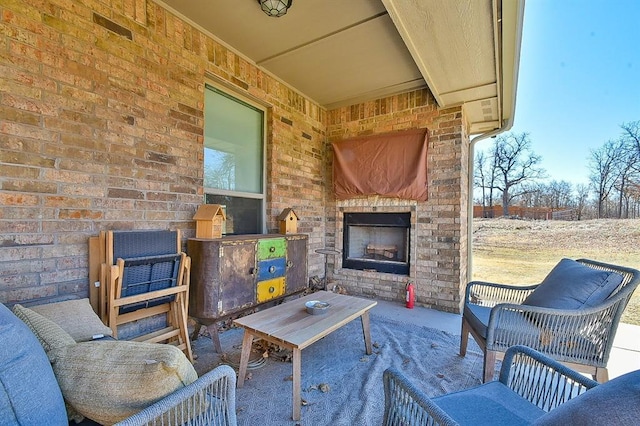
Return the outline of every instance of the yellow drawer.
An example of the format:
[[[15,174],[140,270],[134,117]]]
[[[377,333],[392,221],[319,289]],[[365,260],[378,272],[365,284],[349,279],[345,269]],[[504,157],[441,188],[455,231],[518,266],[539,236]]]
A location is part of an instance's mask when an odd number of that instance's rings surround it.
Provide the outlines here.
[[[277,297],[284,295],[285,291],[285,277],[281,277],[272,279],[258,282],[257,285],[257,302],[259,303],[264,302]]]

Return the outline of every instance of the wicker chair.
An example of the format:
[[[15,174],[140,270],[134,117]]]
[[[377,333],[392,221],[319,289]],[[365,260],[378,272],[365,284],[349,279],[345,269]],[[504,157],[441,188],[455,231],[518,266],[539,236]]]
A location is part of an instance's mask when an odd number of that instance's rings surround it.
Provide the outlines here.
[[[431,398],[410,382],[402,373],[392,369],[386,370],[383,375],[385,397],[384,426],[478,425],[521,425],[534,424],[538,425],[587,424],[636,424],[640,411],[637,402],[640,391],[640,370],[625,374],[602,385],[536,351],[524,346],[515,346],[506,351],[498,380],[465,390]]]
[[[575,261],[563,259],[554,270],[567,261],[587,266],[594,275],[596,271],[613,272],[622,275],[621,282],[619,277],[611,294],[602,297],[603,301],[576,309],[563,309],[535,306],[523,302],[546,282],[548,277],[540,284],[528,286],[513,286],[482,282],[470,282],[466,289],[460,346],[460,356],[466,355],[468,336],[470,333],[484,352],[484,364],[483,379],[486,383],[493,378],[496,360],[502,358],[506,350],[513,345],[527,345],[581,372],[590,374],[600,383],[608,380],[607,364],[615,335],[621,316],[636,287],[640,282],[640,271],[634,269],[583,259]],[[559,284],[565,288],[575,288],[575,281],[570,278]],[[579,278],[581,286],[586,281]]]

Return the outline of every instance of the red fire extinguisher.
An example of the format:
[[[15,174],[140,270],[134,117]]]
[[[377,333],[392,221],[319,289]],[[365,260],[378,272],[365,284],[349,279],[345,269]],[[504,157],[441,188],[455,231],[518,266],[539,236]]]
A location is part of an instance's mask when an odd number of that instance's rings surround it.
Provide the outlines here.
[[[414,287],[413,283],[408,283],[406,287],[406,307],[410,309],[413,309],[415,300]]]

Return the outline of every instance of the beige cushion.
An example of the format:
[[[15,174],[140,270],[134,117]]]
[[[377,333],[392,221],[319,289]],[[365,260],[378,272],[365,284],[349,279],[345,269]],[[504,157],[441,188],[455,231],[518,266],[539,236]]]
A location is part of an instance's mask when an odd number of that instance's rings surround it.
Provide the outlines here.
[[[106,336],[112,336],[112,331],[108,326],[104,325],[92,308],[88,299],[84,298],[34,306],[29,308],[49,319],[57,324],[68,333],[77,342],[88,341]]]
[[[50,357],[54,371],[64,397],[79,413],[101,424],[113,424],[139,411],[169,394],[197,380],[197,373],[182,351],[170,345],[122,341],[92,341],[59,348],[51,352]]]
[[[53,349],[55,349],[76,344],[75,340],[59,326],[54,322],[48,319],[36,312],[17,303],[13,308],[13,313],[25,323],[37,337],[48,356]]]

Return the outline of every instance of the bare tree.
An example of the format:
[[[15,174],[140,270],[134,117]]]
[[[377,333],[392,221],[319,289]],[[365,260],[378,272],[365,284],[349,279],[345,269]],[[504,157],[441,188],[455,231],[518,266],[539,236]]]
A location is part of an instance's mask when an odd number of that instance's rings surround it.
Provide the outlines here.
[[[571,207],[573,200],[573,188],[571,183],[563,180],[563,181],[552,180],[552,181],[546,184],[542,183],[538,184],[538,203],[536,207],[547,207],[556,210],[565,209]]]
[[[474,175],[474,186],[481,188],[482,194],[483,217],[486,217],[486,207],[492,208],[493,202],[493,198],[495,175],[495,168],[493,165],[493,158],[488,158],[484,151],[478,151],[475,156]]]
[[[486,202],[487,198],[486,193],[487,189],[486,180],[487,180],[485,171],[486,163],[486,159],[485,155],[483,151],[480,151],[475,154],[474,163],[474,186],[481,189],[482,198],[481,203],[483,212],[482,217],[485,217]]]
[[[629,194],[629,198],[628,217],[631,218],[636,218],[640,217],[640,184],[635,183],[631,185],[630,184],[628,192]]]
[[[543,190],[544,185],[542,183],[533,182],[529,183],[523,183],[521,186],[522,191],[517,201],[520,206],[533,208],[541,207],[541,197]]]
[[[573,188],[570,182],[564,181],[560,181],[552,180],[548,185],[550,192],[552,204],[549,206],[557,210],[562,209],[570,208],[571,203]]]
[[[204,186],[213,188],[229,190],[235,190],[236,178],[236,160],[232,154],[210,149],[204,154],[209,156],[210,160],[205,166],[204,171]]]
[[[541,161],[541,157],[533,153],[531,149],[531,143],[527,133],[516,134],[512,133],[507,133],[497,136],[494,142],[492,151],[494,159],[496,172],[496,189],[500,190],[502,194],[502,199],[503,215],[508,217],[509,211],[509,205],[514,198],[522,195],[529,189],[521,188],[523,183],[534,181],[537,179],[545,177],[545,171],[538,166]]]
[[[636,152],[640,153],[640,121],[636,121],[628,123],[624,123],[620,126],[623,130],[622,138],[628,143],[635,148]]]
[[[611,192],[618,177],[617,174],[616,165],[621,155],[624,145],[619,141],[612,141],[610,140],[597,150],[592,150],[589,161],[590,177],[590,181],[597,195],[597,206],[598,218],[605,217],[605,206]]]
[[[624,123],[620,126],[623,131],[621,137],[621,142],[624,146],[624,156],[618,167],[620,172],[620,175],[616,184],[616,189],[619,193],[618,208],[618,215],[620,218],[634,216],[632,203],[634,203],[637,196],[637,189],[640,184],[640,121],[633,121],[635,122]]]
[[[631,146],[623,139],[619,142],[620,146],[620,150],[618,154],[618,158],[614,165],[616,178],[613,186],[618,193],[618,200],[617,217],[622,218],[627,217],[628,211],[629,196],[628,189],[629,185],[637,178],[637,171],[639,168],[638,153],[633,145]]]
[[[575,189],[576,193],[575,205],[577,216],[577,220],[581,220],[585,211],[590,191],[589,186],[584,184],[578,184]]]

